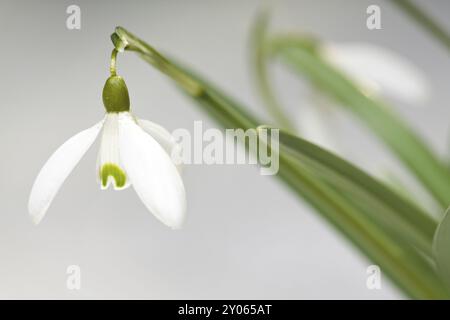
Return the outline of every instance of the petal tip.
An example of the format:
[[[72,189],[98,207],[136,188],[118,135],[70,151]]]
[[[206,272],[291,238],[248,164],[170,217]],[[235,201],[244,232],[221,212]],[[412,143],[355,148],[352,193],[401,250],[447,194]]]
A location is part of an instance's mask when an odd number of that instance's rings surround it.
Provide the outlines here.
[[[177,230],[181,229],[184,225],[185,219],[185,213],[184,211],[180,213],[175,215],[174,215],[170,218],[155,214],[156,218],[162,222],[165,225],[173,230]]]
[[[180,207],[179,206],[176,210],[160,211],[154,211],[152,212],[155,217],[161,222],[165,225],[173,230],[178,230],[183,228],[185,222],[186,214],[186,203],[187,202],[183,201]]]
[[[41,221],[44,215],[43,214],[39,214],[31,213],[30,211],[30,217],[33,223],[33,224],[37,226]]]
[[[166,224],[173,230],[179,230],[183,228],[184,224],[184,218],[179,221],[175,222],[176,223]]]
[[[32,221],[34,225],[38,225],[41,221],[45,215],[49,206],[49,203],[48,205],[43,207],[38,204],[34,198],[33,200],[33,192],[31,197],[30,195],[30,199],[28,205],[28,210],[29,216]]]

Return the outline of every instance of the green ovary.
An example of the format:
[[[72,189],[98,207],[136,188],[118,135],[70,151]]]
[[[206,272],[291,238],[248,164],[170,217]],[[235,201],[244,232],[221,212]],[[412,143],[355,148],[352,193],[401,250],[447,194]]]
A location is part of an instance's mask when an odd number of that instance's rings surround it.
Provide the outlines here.
[[[125,186],[127,177],[126,176],[125,172],[117,165],[112,163],[105,163],[107,164],[103,164],[100,170],[100,174],[102,186],[106,188],[108,181],[109,176],[113,177],[115,181],[115,186],[118,188],[122,188]]]

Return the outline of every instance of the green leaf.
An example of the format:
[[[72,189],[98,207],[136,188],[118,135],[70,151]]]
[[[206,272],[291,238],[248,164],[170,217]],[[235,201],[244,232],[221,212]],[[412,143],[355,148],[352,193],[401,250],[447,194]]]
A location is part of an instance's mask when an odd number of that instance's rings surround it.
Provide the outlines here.
[[[431,256],[431,244],[437,224],[430,215],[405,199],[385,185],[347,161],[303,139],[280,130],[280,147],[287,152],[291,153],[298,158],[300,162],[307,162],[316,174],[326,181],[347,194],[349,198],[355,202],[360,201],[359,207],[370,215],[370,219],[383,228],[390,230],[398,239],[409,242],[419,247]]]
[[[438,227],[434,238],[433,247],[436,261],[438,269],[442,277],[448,286],[450,287],[450,207],[446,212]]]
[[[394,282],[412,298],[423,299],[449,299],[448,293],[433,269],[426,260],[411,247],[395,239],[382,228],[370,221],[359,208],[354,205],[354,201],[345,197],[341,191],[332,188],[310,173],[308,169],[300,162],[289,160],[289,156],[280,157],[280,177],[298,194],[326,218],[372,261],[379,265],[384,274],[388,275]]]

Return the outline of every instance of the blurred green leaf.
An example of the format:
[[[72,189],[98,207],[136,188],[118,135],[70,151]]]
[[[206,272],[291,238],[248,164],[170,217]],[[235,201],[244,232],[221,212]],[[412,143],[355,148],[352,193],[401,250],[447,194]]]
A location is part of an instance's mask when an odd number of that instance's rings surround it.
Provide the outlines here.
[[[408,15],[415,21],[419,24],[449,50],[450,50],[450,37],[447,31],[429,15],[425,12],[418,6],[415,5],[412,1],[406,0],[392,0],[392,2],[399,7],[402,11]]]
[[[343,191],[354,201],[360,200],[359,207],[367,213],[370,219],[383,228],[390,230],[399,240],[413,243],[431,256],[431,244],[437,224],[430,215],[399,195],[388,187],[363,171],[345,160],[303,139],[280,130],[280,142],[281,150],[292,153],[302,162],[307,162],[321,178]]]
[[[446,212],[438,227],[434,238],[433,247],[435,255],[437,266],[439,271],[447,285],[450,287],[450,207]]]
[[[251,41],[252,64],[254,76],[254,80],[257,89],[262,99],[263,104],[274,120],[274,124],[288,130],[294,130],[295,126],[289,117],[285,113],[272,89],[271,90],[272,85],[269,78],[269,72],[267,62],[268,58],[268,48],[260,44],[265,44],[265,38],[267,30],[268,12],[265,10],[258,15],[251,34]]]

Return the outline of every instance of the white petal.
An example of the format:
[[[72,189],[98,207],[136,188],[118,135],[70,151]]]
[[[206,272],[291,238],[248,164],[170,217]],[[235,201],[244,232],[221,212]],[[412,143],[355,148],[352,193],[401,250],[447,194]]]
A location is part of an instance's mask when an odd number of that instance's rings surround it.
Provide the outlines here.
[[[137,119],[138,124],[142,129],[153,137],[163,148],[171,158],[174,156],[178,159],[181,159],[181,152],[182,150],[179,144],[176,143],[175,139],[170,132],[163,127],[157,124],[147,120],[141,119]],[[182,164],[177,164],[176,167],[181,173],[182,168]]]
[[[176,168],[168,155],[158,142],[137,125],[129,114],[121,114],[119,121],[119,141],[121,156],[125,168],[136,192],[148,210],[154,214],[160,221],[172,228],[180,228],[184,220],[186,208],[186,200],[185,191],[182,180]]]
[[[56,194],[65,180],[95,140],[102,126],[103,120],[92,127],[81,132],[72,137],[59,147],[47,161],[39,173],[32,188],[29,200],[28,209],[33,221],[37,224],[41,221]]]
[[[100,185],[103,190],[108,188],[111,183],[115,190],[121,190],[129,187],[130,183],[125,170],[121,162],[119,143],[119,125],[118,120],[120,116],[116,113],[108,113],[106,117],[101,138],[101,143],[97,163],[97,174]]]
[[[419,70],[411,63],[391,50],[373,45],[364,43],[348,43],[346,44],[331,44],[323,45],[321,49],[321,53],[323,57],[336,67],[347,74],[348,77],[359,83],[363,90],[369,93],[381,94],[390,96],[408,103],[414,103],[423,101],[427,98],[429,89],[423,73]]]

